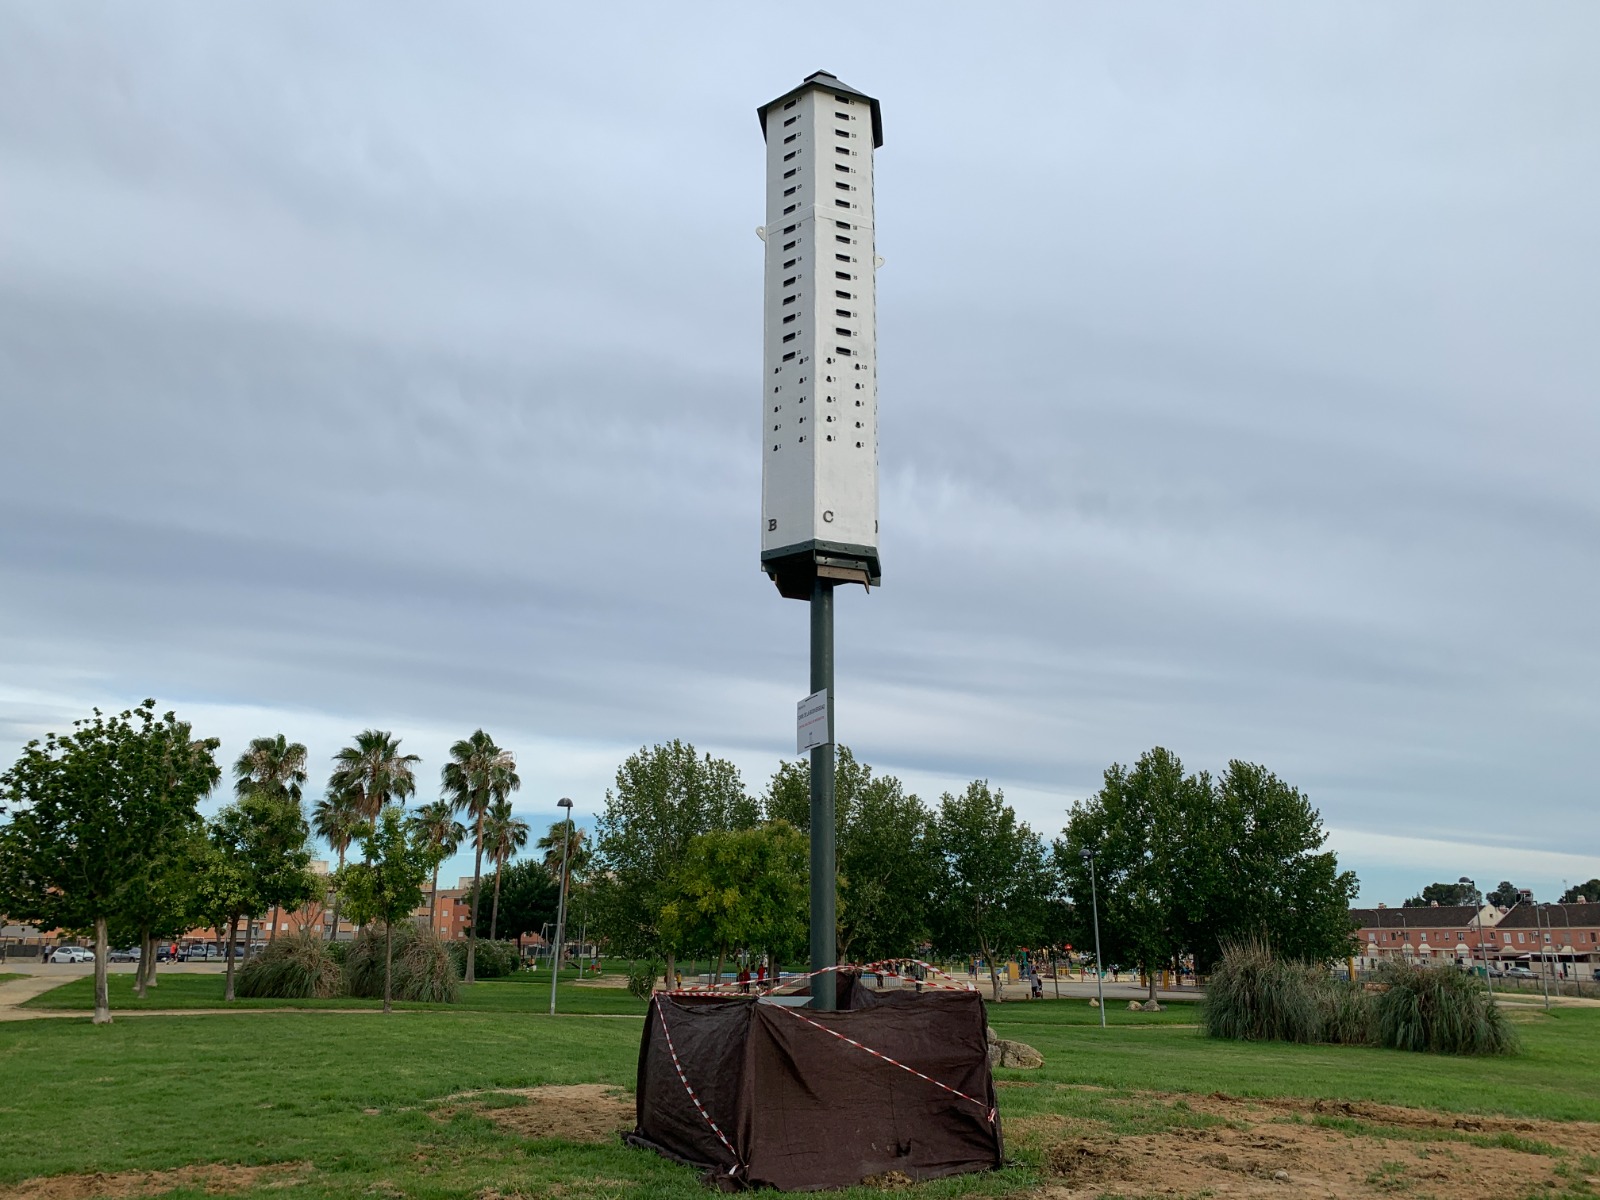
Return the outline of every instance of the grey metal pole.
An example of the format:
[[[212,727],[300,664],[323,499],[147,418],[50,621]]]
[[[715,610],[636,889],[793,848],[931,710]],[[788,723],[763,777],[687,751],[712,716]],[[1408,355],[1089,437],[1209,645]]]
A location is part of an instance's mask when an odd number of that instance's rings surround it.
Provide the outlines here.
[[[558,897],[558,909],[555,940],[552,950],[550,966],[551,974],[551,989],[549,1014],[554,1015],[556,1011],[557,986],[561,953],[564,940],[564,927],[566,903],[568,857],[572,835],[572,822],[571,818],[572,800],[563,797],[558,806],[567,809],[567,828],[565,832]]]
[[[1536,923],[1536,937],[1540,937],[1540,954],[1541,968],[1540,972],[1545,1010],[1549,1011],[1548,966],[1548,957],[1544,949],[1540,920],[1540,906],[1536,903],[1533,905]]]
[[[1103,990],[1103,964],[1098,923],[1097,888],[1093,851],[1083,850],[1082,857],[1088,862],[1091,873],[1091,888],[1096,954],[1097,992],[1100,1014],[1100,1024],[1103,1030],[1106,1026],[1105,1009]]]
[[[819,577],[814,580],[810,605],[810,691],[827,690],[828,742],[812,748],[810,766],[810,933],[811,1007],[822,1012],[836,1009],[836,983],[829,969],[836,965],[837,939],[836,924],[834,684],[834,642],[833,583]]]

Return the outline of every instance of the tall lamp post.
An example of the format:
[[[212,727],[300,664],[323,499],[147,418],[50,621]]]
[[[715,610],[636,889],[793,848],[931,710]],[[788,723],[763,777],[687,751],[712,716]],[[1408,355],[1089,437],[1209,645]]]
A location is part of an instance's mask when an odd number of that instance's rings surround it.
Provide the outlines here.
[[[1098,923],[1097,888],[1095,868],[1095,855],[1093,850],[1085,848],[1080,851],[1081,859],[1089,866],[1091,877],[1091,892],[1096,954],[1097,994],[1099,1004],[1100,1026],[1106,1028],[1106,1022],[1103,989],[1103,964]]]
[[[1480,896],[1477,906],[1476,920],[1478,925],[1479,939],[1478,946],[1483,952],[1485,967],[1485,981],[1490,997],[1494,996],[1487,946],[1484,940],[1483,919],[1483,910],[1485,902]],[[1471,888],[1474,895],[1478,895],[1475,882],[1467,877],[1460,877],[1458,882]]]
[[[572,814],[573,803],[571,799],[563,797],[557,805],[566,811],[566,829],[563,844],[561,875],[559,883],[558,906],[555,941],[552,947],[551,964],[551,989],[549,1013],[554,1016],[556,1009],[557,985],[561,953],[564,945],[564,927],[567,891],[568,858],[572,837]]]

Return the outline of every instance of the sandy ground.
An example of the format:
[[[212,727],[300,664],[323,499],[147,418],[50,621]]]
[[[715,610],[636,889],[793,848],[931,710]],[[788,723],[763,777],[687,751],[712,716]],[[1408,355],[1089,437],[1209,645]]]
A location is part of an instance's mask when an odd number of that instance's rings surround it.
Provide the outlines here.
[[[448,1120],[463,1109],[476,1112],[507,1131],[531,1139],[555,1138],[578,1143],[614,1142],[619,1134],[635,1127],[635,1100],[623,1090],[606,1085],[550,1085],[534,1088],[462,1093],[446,1099],[465,1103],[449,1104],[431,1112],[435,1119]]]
[[[1208,1097],[1145,1095],[1137,1103],[1185,1104],[1191,1112],[1221,1119],[1203,1127],[1182,1126],[1151,1135],[1117,1136],[1102,1122],[1055,1116],[1016,1118],[1005,1123],[1010,1142],[1040,1152],[1051,1180],[1042,1193],[1046,1200],[1085,1200],[1100,1196],[1321,1197],[1448,1197],[1452,1200],[1488,1200],[1599,1185],[1594,1156],[1600,1155],[1600,1124],[1455,1116],[1387,1105],[1301,1100],[1245,1100],[1216,1093]]]
[[[102,1197],[117,1200],[124,1198],[154,1196],[182,1188],[201,1190],[209,1194],[228,1194],[262,1186],[290,1187],[307,1181],[311,1166],[308,1162],[251,1167],[223,1164],[190,1166],[164,1171],[138,1171],[48,1176],[0,1188],[0,1200],[89,1200]]]

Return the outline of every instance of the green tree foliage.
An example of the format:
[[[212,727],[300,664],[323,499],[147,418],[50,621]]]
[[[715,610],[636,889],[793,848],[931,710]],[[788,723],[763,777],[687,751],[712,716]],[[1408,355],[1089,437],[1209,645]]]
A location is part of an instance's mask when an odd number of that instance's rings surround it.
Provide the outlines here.
[[[719,973],[729,951],[740,948],[771,951],[779,959],[797,954],[807,939],[808,885],[808,841],[786,822],[776,821],[756,828],[713,831],[692,838],[669,883],[670,896],[659,915],[663,940],[676,952],[708,951],[717,954]]]
[[[667,902],[672,899],[671,880],[692,839],[706,832],[753,828],[759,821],[758,806],[745,790],[737,768],[729,761],[698,755],[693,745],[677,741],[635,752],[618,769],[615,788],[607,791],[605,808],[596,825],[593,903],[598,932],[610,941],[615,952],[642,958],[666,946],[660,918]],[[676,964],[669,953],[667,966],[669,975]]]
[[[353,745],[343,748],[336,754],[328,791],[346,796],[359,815],[367,821],[374,820],[382,808],[392,803],[401,803],[415,791],[414,767],[422,760],[416,754],[400,754],[400,740],[387,731],[365,730],[356,736]]]
[[[1496,906],[1509,909],[1518,903],[1520,898],[1519,889],[1510,882],[1502,880],[1486,897],[1487,902]]]
[[[197,849],[195,911],[204,922],[225,938],[226,981],[224,999],[231,1002],[235,997],[235,949],[239,922],[262,909],[250,862],[252,835],[250,815],[235,805],[222,808],[208,825],[205,842]]]
[[[1052,890],[1043,842],[1025,823],[1019,821],[999,789],[991,790],[987,781],[973,781],[961,796],[943,794],[933,825],[933,847],[936,890],[931,912],[936,944],[948,951],[967,953],[976,948],[989,964],[995,1002],[1002,1000],[997,958],[1020,945],[1037,945],[1046,915],[1044,901]]]
[[[339,872],[336,883],[355,920],[362,924],[383,921],[385,944],[384,1012],[391,1012],[393,992],[393,935],[395,923],[405,920],[421,903],[422,889],[432,868],[434,852],[426,840],[416,836],[396,809],[385,806],[375,821],[364,828],[358,836],[363,852],[363,861],[349,864]]]
[[[433,861],[429,908],[429,927],[437,931],[438,876],[442,863],[455,853],[466,836],[465,827],[454,819],[453,810],[448,801],[440,800],[422,806],[409,817],[413,837],[429,845]]]
[[[1568,888],[1561,896],[1560,903],[1567,904],[1579,902],[1580,898],[1590,903],[1600,902],[1600,878],[1595,878]]]
[[[1153,997],[1155,973],[1187,947],[1187,905],[1208,888],[1193,877],[1196,871],[1222,872],[1223,866],[1212,861],[1217,851],[1200,813],[1211,797],[1209,778],[1185,776],[1180,759],[1159,746],[1143,755],[1131,770],[1117,763],[1106,769],[1100,791],[1075,807],[1055,849],[1055,863],[1080,918],[1086,925],[1093,907],[1091,891],[1097,891],[1102,965],[1134,963],[1150,975]],[[1081,853],[1086,847],[1094,851],[1095,889]],[[1093,944],[1086,928],[1077,939],[1084,945]]]
[[[841,960],[871,961],[910,953],[928,935],[928,902],[934,886],[935,866],[929,843],[932,816],[918,797],[908,793],[893,775],[874,775],[871,767],[857,761],[848,746],[837,750],[835,800],[838,889],[838,955]],[[768,820],[784,820],[809,837],[810,798],[809,760],[784,761],[770,781],[763,803]]]
[[[1220,959],[1222,944],[1261,938],[1288,959],[1320,962],[1350,954],[1353,944],[1348,909],[1358,884],[1353,872],[1340,872],[1317,812],[1304,795],[1263,767],[1234,760],[1220,780],[1203,773],[1186,775],[1178,757],[1158,746],[1141,757],[1131,770],[1117,763],[1106,770],[1101,791],[1075,808],[1056,848],[1056,861],[1082,924],[1091,906],[1090,873],[1080,854],[1085,847],[1095,850],[1103,954],[1108,963],[1131,962],[1146,973],[1153,997],[1158,972],[1184,952],[1193,953],[1202,972]]]
[[[475,857],[472,896],[473,905],[464,982],[470,984],[475,981],[475,956],[485,838],[484,827],[491,804],[504,800],[521,787],[514,754],[497,746],[483,729],[452,745],[448,761],[440,771],[444,795],[454,811],[467,814],[471,820]]]
[[[337,858],[336,870],[344,867],[348,850],[364,821],[356,807],[354,798],[346,792],[331,791],[313,805],[311,823],[313,831],[330,845]],[[334,892],[330,940],[337,940],[340,921],[340,897]]]
[[[551,824],[547,833],[538,839],[534,846],[542,852],[542,863],[553,875],[560,871],[565,860],[569,883],[585,878],[591,857],[588,832],[566,819]]]
[[[553,927],[557,915],[558,883],[556,876],[536,860],[526,860],[505,866],[499,874],[500,895],[499,922],[505,929],[519,931],[513,936],[520,954],[523,934],[540,931],[547,922]],[[488,939],[490,911],[485,905],[480,911],[479,939]]]
[[[96,711],[91,719],[75,722],[73,733],[31,741],[0,779],[0,798],[12,812],[0,835],[0,907],[12,917],[47,927],[95,931],[95,1022],[110,1022],[105,971],[108,921],[170,877],[172,858],[199,822],[197,805],[220,778],[215,758],[217,739],[193,739],[191,727],[169,712],[158,718],[151,699],[113,718]]]
[[[1192,850],[1184,860],[1187,946],[1202,971],[1218,960],[1223,942],[1262,936],[1286,958],[1317,963],[1343,958],[1355,952],[1354,928],[1348,912],[1359,886],[1354,872],[1339,870],[1335,853],[1324,849],[1327,837],[1319,814],[1307,797],[1265,768],[1235,760],[1207,795],[1202,775],[1188,798],[1202,807],[1181,823],[1190,834]]]
[[[307,751],[303,743],[289,742],[282,733],[272,737],[254,738],[234,763],[235,795],[241,799],[248,797],[292,808],[298,817],[298,842],[303,846],[309,830],[304,820],[302,807],[303,787],[308,778],[306,770]],[[311,896],[295,893],[286,895],[267,894],[264,899],[273,909],[269,941],[275,940],[279,926],[278,913],[281,907],[297,908]],[[291,837],[295,836],[286,823],[285,832]]]
[[[1429,907],[1436,903],[1441,906],[1480,906],[1483,902],[1483,895],[1473,884],[1465,882],[1448,883],[1434,882],[1424,887],[1419,895],[1406,899],[1402,906],[1408,908]]]

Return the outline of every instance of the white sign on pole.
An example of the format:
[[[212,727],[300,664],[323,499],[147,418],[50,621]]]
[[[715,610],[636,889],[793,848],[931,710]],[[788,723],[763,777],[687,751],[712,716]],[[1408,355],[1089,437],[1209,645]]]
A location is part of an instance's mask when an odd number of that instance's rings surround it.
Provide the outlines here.
[[[797,704],[797,753],[804,753],[815,747],[829,744],[832,740],[829,718],[828,691],[823,689],[807,697]]]

